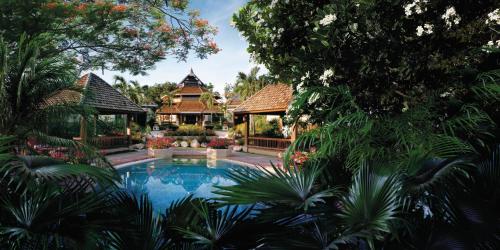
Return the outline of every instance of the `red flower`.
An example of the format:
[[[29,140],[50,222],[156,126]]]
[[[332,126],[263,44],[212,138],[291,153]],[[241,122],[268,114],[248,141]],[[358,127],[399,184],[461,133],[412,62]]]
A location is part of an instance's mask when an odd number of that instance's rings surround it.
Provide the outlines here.
[[[86,3],[82,3],[75,7],[75,10],[80,11],[85,11],[87,7],[87,4]]]
[[[229,144],[228,143],[226,139],[222,139],[216,138],[217,139],[212,139],[207,145],[207,147],[215,149],[227,149]]]
[[[45,8],[50,9],[55,9],[58,5],[58,4],[54,2],[49,2],[51,3],[47,3],[45,6]]]
[[[201,19],[198,19],[194,20],[194,25],[198,28],[200,29],[208,25],[208,20]]]
[[[291,157],[292,160],[295,164],[300,165],[304,164],[309,158],[309,156],[307,152],[296,151]]]
[[[171,144],[176,140],[172,138],[163,137],[161,138],[152,138],[148,139],[147,144],[147,148],[154,149],[165,149],[171,147]]]
[[[167,24],[163,24],[156,28],[157,30],[157,31],[161,32],[168,33],[172,31],[172,28]]]
[[[116,5],[111,8],[111,11],[114,12],[125,12],[127,10],[127,6],[122,4],[118,5]]]

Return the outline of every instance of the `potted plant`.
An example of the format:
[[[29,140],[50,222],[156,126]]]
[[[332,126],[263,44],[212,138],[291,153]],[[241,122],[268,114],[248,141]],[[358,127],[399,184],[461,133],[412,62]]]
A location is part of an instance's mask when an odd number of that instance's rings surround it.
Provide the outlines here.
[[[228,142],[224,139],[212,139],[207,145],[207,158],[210,159],[224,158],[230,156],[230,152]]]
[[[159,137],[157,138],[149,138],[147,142],[148,154],[148,156],[158,158],[172,158],[173,150],[171,147],[171,145],[174,140],[170,138],[163,137]]]

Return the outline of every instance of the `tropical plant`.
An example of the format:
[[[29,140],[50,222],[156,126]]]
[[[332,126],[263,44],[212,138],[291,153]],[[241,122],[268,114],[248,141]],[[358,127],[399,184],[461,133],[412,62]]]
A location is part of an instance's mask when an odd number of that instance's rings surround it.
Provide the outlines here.
[[[12,136],[0,136],[0,186],[2,190],[0,197],[0,244],[1,248],[16,249],[27,249],[52,248],[59,245],[63,245],[69,248],[75,247],[91,246],[96,243],[96,237],[103,227],[102,220],[97,214],[108,206],[106,197],[108,196],[107,187],[113,187],[119,178],[113,170],[79,164],[70,164],[42,156],[17,157],[14,153],[13,143],[18,139]],[[91,217],[81,216],[91,214],[96,215]]]
[[[211,91],[207,91],[202,93],[199,98],[199,101],[203,103],[209,111],[210,116],[212,119],[213,112],[213,108],[215,107],[220,108],[218,105],[217,99],[218,95],[215,93]]]
[[[124,78],[121,76],[114,75],[114,81],[113,87],[116,89],[125,96],[127,97],[135,103],[138,104],[144,104],[145,97],[144,95],[144,91],[143,89],[137,81],[133,80],[129,82]]]
[[[247,75],[243,72],[239,72],[237,77],[235,86],[233,91],[237,94],[244,100],[251,96],[261,89],[266,85],[270,83],[264,76],[257,76],[260,69],[259,67],[253,67]]]

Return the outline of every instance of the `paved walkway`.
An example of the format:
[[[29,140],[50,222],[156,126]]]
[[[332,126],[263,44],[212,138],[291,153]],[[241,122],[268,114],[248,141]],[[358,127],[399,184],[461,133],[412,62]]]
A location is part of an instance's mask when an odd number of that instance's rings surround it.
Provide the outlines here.
[[[229,160],[255,166],[271,167],[271,162],[276,166],[281,166],[282,164],[281,160],[275,157],[239,152],[232,152],[231,156],[227,158]],[[113,164],[111,165],[116,165],[143,160],[150,158],[147,154],[147,150],[142,150],[138,151],[114,154],[106,156],[106,158]],[[206,149],[176,148],[173,153],[174,157],[206,157]]]

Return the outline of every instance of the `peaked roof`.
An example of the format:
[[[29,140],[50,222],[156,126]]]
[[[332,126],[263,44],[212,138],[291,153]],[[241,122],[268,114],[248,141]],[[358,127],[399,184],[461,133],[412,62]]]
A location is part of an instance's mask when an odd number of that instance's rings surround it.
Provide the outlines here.
[[[126,97],[98,76],[92,73],[84,74],[77,82],[76,85],[83,88],[87,93],[83,99],[82,94],[76,91],[70,90],[62,90],[57,93],[44,101],[46,105],[51,105],[65,103],[81,103],[96,108],[101,113],[112,114],[141,113],[145,111],[139,106]]]
[[[288,106],[292,99],[293,90],[291,86],[281,83],[268,85],[241,103],[233,112],[241,114],[246,113],[264,113],[283,112],[287,110]]]
[[[189,86],[204,86],[204,83],[197,77],[193,71],[192,67],[188,75],[185,78],[184,76],[183,80],[178,84],[182,86],[180,87]]]

